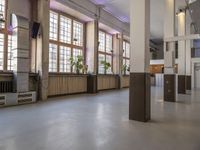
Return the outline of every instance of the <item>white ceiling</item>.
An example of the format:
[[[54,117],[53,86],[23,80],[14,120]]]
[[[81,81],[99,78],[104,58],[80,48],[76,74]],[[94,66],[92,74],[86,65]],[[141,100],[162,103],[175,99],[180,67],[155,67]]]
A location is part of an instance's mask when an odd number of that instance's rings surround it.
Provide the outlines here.
[[[151,0],[151,39],[162,39],[163,37],[164,17],[164,8],[165,0]],[[129,24],[129,13],[130,9],[129,4],[130,4],[130,0],[89,0],[97,4],[101,4],[105,6],[105,8],[104,9],[112,14],[119,19],[124,22],[128,22]],[[185,5],[185,0],[176,0],[177,6],[175,7],[179,8],[181,5]]]

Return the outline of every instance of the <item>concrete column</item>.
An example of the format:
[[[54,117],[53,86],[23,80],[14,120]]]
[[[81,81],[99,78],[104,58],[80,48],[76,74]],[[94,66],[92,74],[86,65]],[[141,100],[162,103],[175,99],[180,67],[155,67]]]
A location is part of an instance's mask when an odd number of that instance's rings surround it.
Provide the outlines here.
[[[90,74],[92,75],[88,76],[88,93],[97,93],[97,82],[98,64],[98,40],[99,24],[98,19],[87,23],[86,28],[86,34],[87,38],[86,47],[86,63],[88,66],[88,72],[92,73]]]
[[[130,28],[131,26],[130,33],[131,49],[130,62],[131,66],[130,71],[130,90],[129,119],[132,120],[140,121],[145,122],[149,120],[150,120],[150,73],[149,75],[150,55],[149,43],[150,35],[150,0],[131,0],[130,4],[131,8],[130,17]]]
[[[123,35],[122,33],[120,34],[115,34],[113,37],[113,70],[114,74],[117,74],[118,76],[118,86],[119,84],[118,88],[121,89],[122,87],[121,80],[122,82],[122,69],[123,53]]]
[[[86,35],[87,35],[86,39],[87,37],[86,50],[87,48],[86,53],[87,51],[86,63],[88,66],[88,71],[91,73],[96,75],[98,70],[98,59],[97,61],[98,57],[98,31],[99,27],[98,27],[99,25],[98,20],[93,20],[95,21],[88,22],[86,26]]]
[[[164,42],[164,63],[165,67],[164,72],[164,100],[166,101],[175,102],[176,100],[176,84],[175,65],[175,42]],[[165,9],[164,28],[164,38],[167,38],[174,37],[175,33],[175,1],[173,0],[165,0]]]
[[[192,71],[191,67],[192,65],[191,59],[191,55],[192,41],[190,40],[186,40],[186,90],[190,93],[192,85],[192,81],[191,77]],[[188,35],[192,34],[191,29],[191,24],[192,22],[191,17],[189,11],[186,11],[186,35]]]
[[[25,18],[14,14],[12,14],[12,18],[13,34],[13,50],[12,48],[13,56],[13,61],[14,67],[13,65],[14,79],[14,86],[15,92],[21,93],[24,92],[28,92],[29,90],[29,43],[30,45],[29,38],[29,23],[28,19]]]
[[[38,0],[38,6],[36,11],[38,11],[38,21],[41,25],[40,31],[39,35],[40,34],[37,39],[37,62],[36,69],[39,74],[40,78],[39,91],[40,92],[39,95],[40,100],[46,100],[48,96],[48,75],[49,57],[49,9],[50,1],[48,0]]]
[[[33,39],[32,37],[31,42],[31,56],[30,54],[31,58],[30,56],[31,60],[31,72],[37,72],[36,68],[37,60],[37,55],[36,57],[37,49],[37,39]],[[31,2],[31,25],[33,25],[33,22],[37,22],[38,11],[37,10],[38,5],[37,2],[39,1],[35,0],[31,0],[30,2]]]
[[[178,93],[181,94],[186,94],[186,46],[185,48],[186,44],[186,41],[184,40],[180,41],[178,41]],[[182,12],[177,15],[178,23],[178,36],[185,36],[186,34],[186,17],[185,12]]]

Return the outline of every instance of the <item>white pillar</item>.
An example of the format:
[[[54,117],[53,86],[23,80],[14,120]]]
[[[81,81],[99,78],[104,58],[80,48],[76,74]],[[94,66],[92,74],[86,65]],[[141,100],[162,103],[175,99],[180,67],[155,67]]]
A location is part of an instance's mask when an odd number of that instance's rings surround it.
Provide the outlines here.
[[[130,22],[131,26],[130,33],[131,50],[130,55],[131,60],[130,61],[131,66],[130,71],[132,73],[142,73],[149,72],[150,58],[149,42],[150,36],[150,5],[149,7],[150,0],[131,0],[131,9]]]
[[[164,64],[165,68],[164,73],[165,73],[164,78],[164,101],[174,102],[176,101],[177,93],[175,69],[175,42],[164,42]],[[171,38],[175,36],[175,0],[165,0],[165,9],[164,28],[164,39],[167,38]]]
[[[86,26],[87,40],[86,46],[87,52],[86,63],[88,66],[88,70],[89,72],[94,74],[97,75],[98,65],[98,60],[97,62],[98,58],[98,28],[99,30],[98,23],[99,25],[98,20],[93,20],[95,21],[88,22]]]
[[[191,44],[192,46],[191,42],[193,41],[189,40],[186,40],[186,74],[187,76],[191,76],[191,71],[192,73],[191,68],[191,64],[192,66],[191,61]],[[192,22],[191,17],[189,13],[189,11],[187,11],[186,14],[186,35],[188,35],[192,34],[191,31],[191,24]]]
[[[149,39],[150,41],[150,0],[131,0],[130,3],[131,7],[130,18],[130,41],[131,45],[130,58],[130,85],[129,114],[129,118],[132,120],[140,121],[145,122],[149,120],[150,120],[150,101],[151,97],[150,90],[150,76],[149,72],[150,58]]]
[[[115,34],[113,38],[113,65],[114,63],[113,70],[114,74],[117,74],[121,76],[121,70],[122,66],[121,62],[123,61],[121,61],[123,58],[122,59],[123,55],[122,57],[123,53],[123,34]]]
[[[16,92],[28,92],[29,90],[29,51],[30,47],[29,46],[30,42],[29,41],[29,23],[28,19],[14,14],[12,14],[12,18],[13,34],[13,50],[12,48],[13,56],[13,65],[14,63],[13,70],[14,74],[15,88]]]
[[[185,40],[181,40],[183,41],[178,41],[178,63],[179,61],[178,66],[178,75],[186,75],[186,46],[185,48],[186,44]],[[178,36],[185,36],[186,34],[186,19],[185,19],[186,17],[185,12],[180,12],[182,13],[179,13],[177,17],[178,21]]]
[[[175,1],[173,0],[165,0],[165,11],[164,28],[164,38],[170,38],[175,36]],[[175,62],[175,44],[174,42],[166,43],[165,41],[164,46],[164,54],[165,74],[175,74],[175,68],[174,70]]]

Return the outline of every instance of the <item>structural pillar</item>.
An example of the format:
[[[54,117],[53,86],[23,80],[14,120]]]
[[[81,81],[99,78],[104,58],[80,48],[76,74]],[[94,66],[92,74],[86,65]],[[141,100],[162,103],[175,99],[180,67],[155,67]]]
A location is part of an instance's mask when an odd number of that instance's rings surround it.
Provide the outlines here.
[[[121,89],[122,87],[122,83],[121,83],[123,79],[121,78],[123,78],[122,73],[122,66],[123,62],[122,64],[123,56],[123,33],[119,34],[115,34],[113,38],[113,66],[114,64],[113,70],[114,74],[117,74],[118,76],[118,88]]]
[[[149,47],[150,31],[150,0],[131,0],[130,4],[131,8],[130,17],[130,30],[131,52],[130,62],[131,66],[130,71],[130,84],[129,115],[129,119],[144,122],[146,122],[150,120],[150,101],[151,97],[150,90],[150,75],[149,71],[150,59],[150,51]]]
[[[178,94],[186,94],[186,42],[185,40],[181,40],[179,41],[178,42],[178,63],[179,61],[178,66]],[[182,12],[181,12],[177,15],[178,23],[178,36],[185,36],[186,34],[186,15],[184,11]]]
[[[40,32],[38,37],[37,40],[37,53],[36,55],[37,59],[36,70],[39,74],[40,81],[39,86],[39,99],[42,100],[46,100],[48,96],[48,84],[49,58],[49,13],[50,1],[48,0],[38,0],[38,3],[37,8],[38,14],[37,19],[38,17],[38,21],[41,25],[40,28]]]
[[[14,92],[21,93],[28,92],[29,90],[29,43],[30,45],[29,38],[29,23],[28,19],[14,14],[12,14],[12,18],[13,34],[13,46],[12,50],[13,56],[13,60],[14,84]]]
[[[176,87],[176,83],[175,64],[175,42],[164,42],[164,101],[175,102],[176,100],[177,93]],[[174,37],[175,33],[175,0],[165,0],[165,10],[164,29],[164,39]]]
[[[88,66],[88,71],[90,75],[88,77],[88,89],[87,87],[88,93],[97,93],[97,82],[98,64],[98,36],[99,24],[98,19],[95,20],[87,23],[86,28],[87,38],[86,47],[87,51],[86,56],[86,63]]]
[[[192,80],[191,73],[192,75],[191,67],[192,69],[191,65],[192,67],[191,58],[191,50],[192,46],[191,48],[192,43],[191,45],[192,41],[190,40],[186,40],[186,93],[191,93],[192,85]],[[186,11],[186,35],[190,35],[192,34],[191,29],[192,20],[191,19],[190,12],[188,11]]]

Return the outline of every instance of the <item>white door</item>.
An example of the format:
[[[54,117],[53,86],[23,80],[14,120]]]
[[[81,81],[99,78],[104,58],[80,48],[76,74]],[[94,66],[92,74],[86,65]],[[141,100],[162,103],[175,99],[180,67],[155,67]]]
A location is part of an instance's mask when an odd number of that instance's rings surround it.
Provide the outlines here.
[[[199,64],[195,66],[195,88],[196,88],[200,89],[200,68]]]

